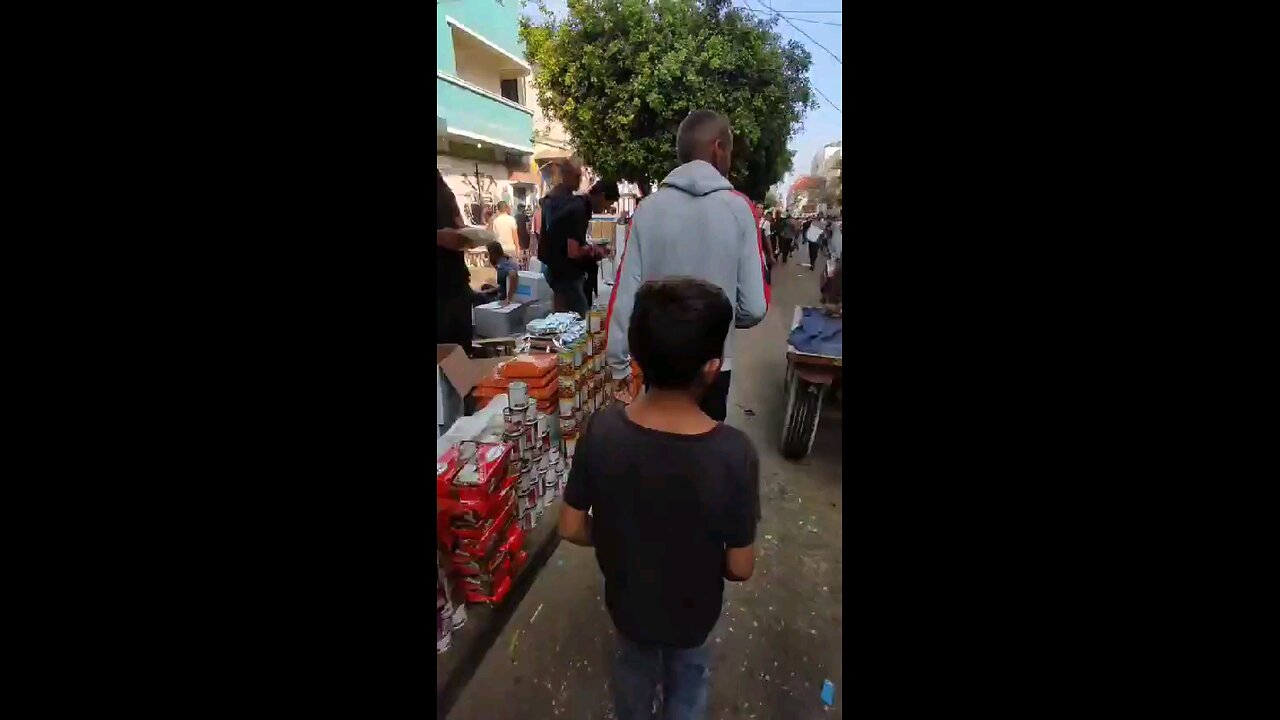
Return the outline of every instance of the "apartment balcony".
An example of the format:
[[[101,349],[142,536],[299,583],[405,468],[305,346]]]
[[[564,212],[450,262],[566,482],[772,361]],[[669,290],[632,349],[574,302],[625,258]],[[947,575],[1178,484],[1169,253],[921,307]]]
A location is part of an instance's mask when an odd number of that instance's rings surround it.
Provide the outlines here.
[[[533,130],[533,117],[530,109],[466,80],[437,70],[437,117],[444,120],[445,139],[450,143],[472,143],[491,146],[508,154],[531,155],[534,151],[532,142]]]
[[[532,69],[524,58],[517,35],[518,3],[512,2],[501,5],[475,0],[437,6],[438,47],[437,52],[437,117],[444,120],[445,134],[442,139],[446,147],[457,144],[477,146],[479,151],[492,150],[496,159],[506,155],[528,156],[533,153],[533,110],[527,106],[527,81]]]

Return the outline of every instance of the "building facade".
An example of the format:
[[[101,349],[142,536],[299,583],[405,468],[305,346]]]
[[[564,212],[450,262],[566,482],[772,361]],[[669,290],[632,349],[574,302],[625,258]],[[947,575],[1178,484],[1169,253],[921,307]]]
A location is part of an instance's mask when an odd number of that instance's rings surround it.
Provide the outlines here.
[[[539,180],[534,164],[534,109],[530,107],[529,79],[532,72],[518,37],[519,3],[512,0],[458,0],[437,4],[437,102],[436,137],[437,167],[456,196],[466,221],[479,224],[485,209],[504,199],[515,207],[536,200]]]

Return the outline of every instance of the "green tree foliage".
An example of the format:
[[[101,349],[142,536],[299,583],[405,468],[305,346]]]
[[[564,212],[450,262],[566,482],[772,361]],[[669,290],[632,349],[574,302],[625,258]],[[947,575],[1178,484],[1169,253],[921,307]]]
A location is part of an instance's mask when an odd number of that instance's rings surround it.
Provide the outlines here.
[[[771,188],[766,193],[764,203],[767,209],[779,206],[780,204],[780,200],[775,189]]]
[[[806,109],[817,107],[806,76],[812,59],[802,44],[785,40],[770,29],[774,21],[762,21],[735,8],[729,0],[568,0],[568,17],[557,20],[543,7],[544,20],[532,23],[522,19],[520,33],[536,72],[537,100],[545,113],[565,126],[581,159],[601,175],[640,183],[645,191],[677,166],[675,140],[678,125],[689,112],[705,107],[729,116],[734,132],[734,160],[730,181],[753,200],[763,200],[769,187],[779,181],[791,166],[792,154],[787,148]]]

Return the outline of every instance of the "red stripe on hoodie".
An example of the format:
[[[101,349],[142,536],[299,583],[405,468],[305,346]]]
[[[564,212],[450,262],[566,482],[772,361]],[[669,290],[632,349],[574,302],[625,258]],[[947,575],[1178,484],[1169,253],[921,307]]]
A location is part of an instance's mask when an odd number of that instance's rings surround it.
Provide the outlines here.
[[[762,232],[760,225],[762,217],[758,212],[754,203],[744,194],[734,189],[731,192],[746,201],[751,211],[755,225],[757,237],[758,248],[761,261],[762,281],[764,288],[764,294],[766,302],[766,312],[771,303],[771,287],[768,279],[766,254],[763,247]]]
[[[604,347],[607,349],[608,336],[612,315],[621,277],[623,265],[629,245],[629,237],[631,233],[631,229],[635,222],[634,213],[626,227],[624,238],[624,243],[622,255],[618,259],[615,277],[615,280],[608,305],[604,322],[603,330],[605,337]]]

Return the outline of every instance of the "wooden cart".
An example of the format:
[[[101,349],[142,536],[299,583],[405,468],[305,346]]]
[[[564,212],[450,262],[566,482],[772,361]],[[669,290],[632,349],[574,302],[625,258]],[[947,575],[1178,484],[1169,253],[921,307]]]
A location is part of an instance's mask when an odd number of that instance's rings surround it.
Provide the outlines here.
[[[830,393],[833,385],[842,378],[842,356],[825,355],[802,352],[788,343],[785,389],[787,399],[781,441],[781,451],[785,458],[797,460],[807,456],[813,443],[824,397]],[[804,308],[796,306],[791,327],[793,331],[800,323]]]

